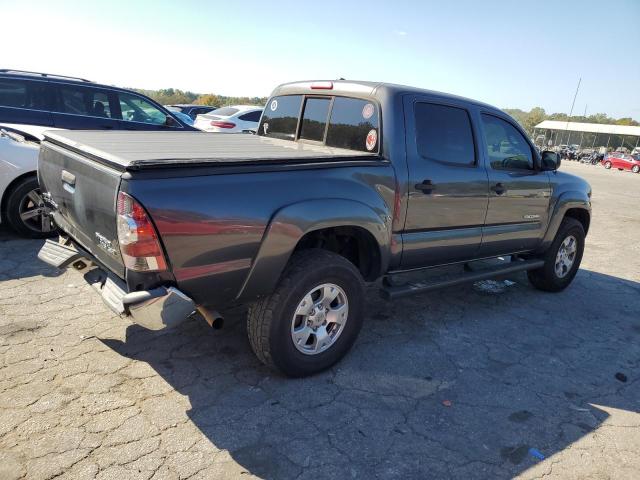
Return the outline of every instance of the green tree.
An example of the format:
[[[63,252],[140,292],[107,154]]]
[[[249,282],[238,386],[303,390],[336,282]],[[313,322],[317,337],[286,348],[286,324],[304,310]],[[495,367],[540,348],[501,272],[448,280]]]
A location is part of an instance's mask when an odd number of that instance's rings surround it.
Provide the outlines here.
[[[195,104],[202,105],[207,105],[216,107],[221,104],[220,98],[216,95],[212,94],[205,94],[203,95],[199,95],[194,101]]]

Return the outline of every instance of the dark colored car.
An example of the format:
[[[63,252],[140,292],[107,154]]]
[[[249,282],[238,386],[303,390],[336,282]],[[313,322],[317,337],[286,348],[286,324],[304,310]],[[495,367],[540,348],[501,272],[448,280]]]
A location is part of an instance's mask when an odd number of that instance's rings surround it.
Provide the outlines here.
[[[195,120],[196,116],[200,114],[204,114],[216,109],[218,107],[212,106],[208,106],[188,104],[176,104],[172,105],[166,105],[167,108],[176,110],[187,115]]]
[[[14,125],[34,125],[64,129],[147,130],[188,131],[197,130],[182,121],[162,106],[145,96],[130,90],[95,83],[84,79],[40,73],[0,69],[0,123]]]
[[[264,109],[256,135],[213,135],[131,132],[48,132],[40,150],[39,175],[55,222],[64,233],[62,244],[48,240],[39,253],[41,259],[60,268],[71,266],[86,273],[87,280],[101,288],[103,300],[117,312],[129,316],[138,324],[156,329],[179,324],[197,309],[211,325],[220,325],[221,311],[239,304],[248,304],[248,334],[253,351],[266,364],[292,376],[307,375],[329,367],[349,351],[362,325],[366,295],[363,284],[384,277],[382,293],[389,299],[524,270],[534,286],[553,293],[568,287],[579,267],[590,221],[591,189],[583,179],[558,171],[561,159],[554,151],[538,153],[518,123],[499,109],[471,100],[421,89],[372,82],[324,81],[286,84],[277,88]],[[398,275],[420,269],[444,273],[428,282],[398,283]],[[433,269],[455,264],[460,272]],[[468,262],[495,257],[495,264]]]

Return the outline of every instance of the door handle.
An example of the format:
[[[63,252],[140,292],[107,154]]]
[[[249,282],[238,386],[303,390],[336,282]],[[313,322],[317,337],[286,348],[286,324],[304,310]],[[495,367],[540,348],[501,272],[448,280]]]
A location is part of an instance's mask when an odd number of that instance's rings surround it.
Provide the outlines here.
[[[63,169],[61,173],[61,179],[63,188],[67,191],[72,194],[75,192],[75,187],[76,179],[75,175]]]
[[[421,183],[415,185],[415,189],[417,190],[421,190],[422,192],[426,194],[430,194],[435,189],[435,185],[433,184],[431,180],[427,179],[428,180],[425,180]]]
[[[506,189],[502,183],[498,183],[490,188],[490,189],[498,195],[503,195],[501,194],[505,193]]]
[[[75,175],[74,175],[66,170],[63,169],[61,173],[61,178],[62,182],[67,184],[71,186],[75,186],[76,179]]]

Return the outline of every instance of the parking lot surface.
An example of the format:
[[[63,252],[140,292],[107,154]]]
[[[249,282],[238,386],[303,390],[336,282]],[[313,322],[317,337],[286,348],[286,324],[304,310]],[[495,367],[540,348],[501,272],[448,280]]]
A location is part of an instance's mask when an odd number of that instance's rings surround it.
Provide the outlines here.
[[[0,232],[0,479],[173,479],[264,478],[268,479],[373,478],[637,478],[640,471],[640,190],[640,175],[566,162],[561,169],[584,176],[593,185],[593,219],[580,272],[569,289],[556,295],[533,290],[522,273],[509,278],[514,282],[464,286],[390,303],[380,299],[375,288],[370,288],[365,325],[353,351],[331,370],[308,379],[286,379],[264,368],[250,351],[241,311],[227,319],[224,330],[214,331],[197,318],[167,332],[148,332],[112,314],[76,272],[59,273],[35,259],[42,241],[25,240]]]

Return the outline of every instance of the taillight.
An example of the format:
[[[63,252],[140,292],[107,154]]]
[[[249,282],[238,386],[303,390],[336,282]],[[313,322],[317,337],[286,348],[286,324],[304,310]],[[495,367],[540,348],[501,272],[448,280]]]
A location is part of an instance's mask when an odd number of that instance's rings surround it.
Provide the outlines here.
[[[222,121],[211,121],[209,125],[220,128],[233,128],[237,125],[235,123]]]
[[[167,269],[166,261],[155,229],[143,207],[132,197],[123,192],[119,192],[117,203],[117,229],[119,245],[125,266],[131,270],[140,271],[162,271]]]
[[[333,82],[329,81],[321,81],[319,82],[313,82],[311,85],[311,89],[323,89],[328,90],[333,89]]]

